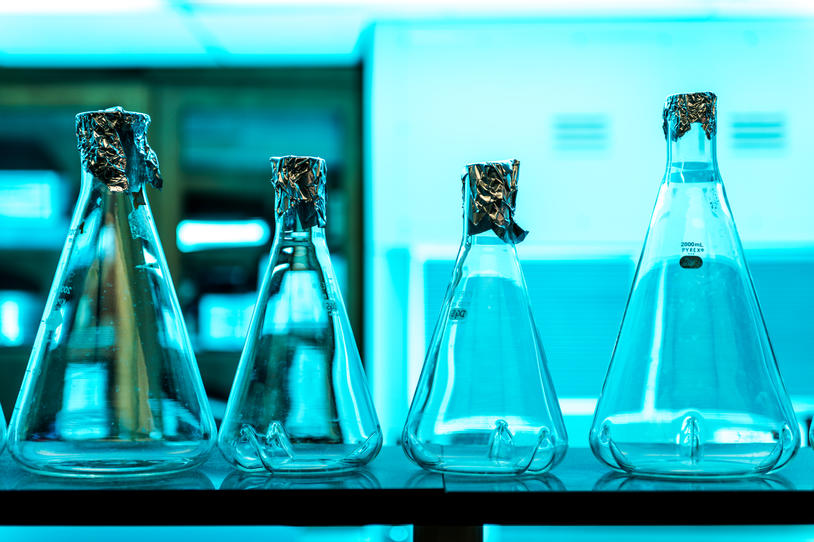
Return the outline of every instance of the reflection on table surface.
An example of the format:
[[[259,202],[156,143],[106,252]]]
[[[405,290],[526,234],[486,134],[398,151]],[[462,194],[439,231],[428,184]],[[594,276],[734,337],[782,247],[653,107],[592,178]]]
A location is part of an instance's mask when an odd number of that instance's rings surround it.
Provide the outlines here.
[[[124,478],[66,478],[40,475],[24,470],[5,451],[0,457],[0,490],[228,490],[433,490],[451,492],[598,492],[621,491],[631,492],[688,491],[705,492],[814,490],[814,452],[803,448],[788,465],[776,473],[743,479],[703,480],[663,479],[635,477],[612,471],[596,460],[587,448],[569,448],[563,463],[548,473],[534,476],[499,477],[441,474],[426,471],[411,463],[398,446],[385,446],[375,460],[363,468],[343,473],[323,475],[282,476],[269,473],[251,473],[232,468],[216,450],[201,467],[171,475]]]

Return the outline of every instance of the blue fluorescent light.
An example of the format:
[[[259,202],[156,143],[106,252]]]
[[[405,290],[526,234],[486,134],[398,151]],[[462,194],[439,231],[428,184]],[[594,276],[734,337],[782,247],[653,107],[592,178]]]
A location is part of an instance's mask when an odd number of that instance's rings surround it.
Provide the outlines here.
[[[11,299],[0,302],[0,338],[2,343],[9,345],[17,345],[22,344],[22,339],[20,311],[20,304],[17,300]]]
[[[42,313],[42,304],[38,296],[30,292],[10,290],[0,290],[0,347],[12,347],[30,344],[36,332],[38,319]]]
[[[237,294],[205,294],[201,296],[199,303],[199,323],[197,347],[202,350],[209,351],[238,351],[243,348],[257,298],[257,294],[253,292]]]
[[[261,246],[268,242],[270,235],[270,229],[268,223],[261,219],[249,219],[251,220],[219,221],[185,220],[180,222],[176,230],[177,246],[181,252],[191,252],[210,249]]]
[[[65,202],[59,198],[63,195],[59,191],[64,184],[63,180],[57,172],[48,170],[0,170],[0,218],[31,221],[52,219]]]

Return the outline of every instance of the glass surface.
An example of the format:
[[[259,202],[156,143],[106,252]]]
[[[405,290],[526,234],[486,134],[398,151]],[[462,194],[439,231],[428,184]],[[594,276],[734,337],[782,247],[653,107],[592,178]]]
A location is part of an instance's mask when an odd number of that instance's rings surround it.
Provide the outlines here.
[[[2,453],[5,449],[7,438],[7,428],[5,418],[2,407],[0,405],[0,453]]]
[[[425,360],[403,433],[402,445],[409,458],[427,470],[471,474],[497,474],[514,475],[545,472],[560,462],[566,451],[567,437],[542,345],[531,311],[528,293],[514,243],[502,240],[490,230],[470,236],[467,229],[468,218],[464,215],[464,237],[446,296]],[[465,215],[469,213],[470,203],[465,202]]]
[[[215,490],[216,488],[209,476],[197,468],[156,476],[144,476],[114,477],[102,476],[77,478],[72,477],[45,476],[31,472],[24,472],[9,483],[9,489],[13,490],[36,491],[118,491],[122,493],[132,491],[176,491]]]
[[[784,465],[795,453],[801,441],[798,426],[780,376],[720,176],[715,155],[715,135],[708,139],[697,122],[688,133],[670,145],[667,171],[660,189],[601,397],[598,402],[589,441],[596,456],[611,467],[638,475],[709,477],[738,476],[769,472]]]
[[[666,477],[659,478],[639,476],[618,472],[607,472],[604,476],[600,477],[593,486],[593,491],[628,491],[641,492],[646,491],[655,492],[659,491],[672,492],[703,492],[728,492],[781,491],[793,491],[797,489],[792,481],[778,474],[772,474],[761,476],[739,477],[694,477],[690,478]]]
[[[413,542],[411,525],[400,526],[380,525],[348,526],[301,526],[213,525],[191,526],[172,525],[166,526],[117,525],[113,526],[0,526],[0,538],[5,542],[49,542],[56,540],[63,542],[107,542],[111,540],[122,542],[135,542],[143,540],[154,542],[175,542],[181,540],[193,540],[197,542],[221,542],[225,540],[239,540],[243,542],[308,542],[321,541],[342,542]]]
[[[721,541],[760,542],[771,540],[778,542],[808,542],[814,534],[814,525],[784,525],[780,524],[764,525],[721,524],[707,525],[652,525],[643,520],[640,524],[627,525],[535,526],[518,526],[484,525],[484,542],[526,542],[542,540],[578,542],[625,542],[657,540],[661,542],[683,542],[689,540],[696,542],[717,542]],[[674,502],[682,497],[669,501]]]
[[[226,477],[221,484],[220,489],[233,490],[283,490],[292,489],[296,490],[309,489],[313,490],[374,489],[380,489],[379,483],[375,476],[362,467],[357,469],[341,472],[334,472],[304,476],[296,475],[288,476],[284,475],[268,476],[266,472],[258,473],[245,472],[241,470],[235,470]]]
[[[131,182],[140,189],[115,192],[85,170],[79,198],[9,428],[9,446],[12,456],[27,468],[46,474],[69,475],[131,475],[169,472],[192,467],[201,462],[213,447],[215,427],[142,182]]]
[[[270,263],[262,284],[247,338],[219,434],[219,448],[230,463],[243,470],[282,473],[341,471],[364,465],[378,454],[382,443],[381,432],[341,293],[332,267],[323,229],[317,225],[302,231],[283,228],[284,220],[278,218],[278,230],[271,252]]]

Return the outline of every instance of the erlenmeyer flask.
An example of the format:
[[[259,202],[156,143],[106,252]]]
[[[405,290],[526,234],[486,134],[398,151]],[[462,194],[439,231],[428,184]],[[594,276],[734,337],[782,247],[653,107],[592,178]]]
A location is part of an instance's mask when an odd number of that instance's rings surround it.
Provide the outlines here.
[[[46,474],[71,475],[134,475],[169,472],[191,467],[203,461],[212,448],[216,430],[147,199],[145,184],[161,185],[156,155],[147,144],[146,133],[150,117],[116,108],[77,115],[77,137],[82,160],[82,182],[79,198],[10,424],[9,447],[13,457],[25,467]]]
[[[609,466],[633,474],[656,476],[738,476],[765,473],[784,465],[795,454],[800,442],[800,433],[789,398],[783,386],[717,166],[716,151],[716,96],[710,92],[669,96],[664,109],[664,131],[668,144],[667,168],[659,192],[606,379],[597,407],[589,438],[594,454]]]
[[[527,233],[513,221],[519,163],[515,161],[470,164],[463,177],[464,199],[464,233],[451,281],[428,349],[423,368],[402,435],[402,445],[409,458],[425,469],[444,472],[515,475],[544,472],[556,465],[564,456],[567,446],[567,436],[552,382],[548,373],[542,343],[533,319],[526,285],[514,244],[523,240]]]
[[[276,197],[276,229],[268,268],[262,284],[219,434],[218,445],[227,460],[242,470],[287,473],[342,471],[363,465],[373,459],[381,448],[382,436],[344,303],[330,259],[325,236],[325,161],[319,158],[287,156],[271,159]]]

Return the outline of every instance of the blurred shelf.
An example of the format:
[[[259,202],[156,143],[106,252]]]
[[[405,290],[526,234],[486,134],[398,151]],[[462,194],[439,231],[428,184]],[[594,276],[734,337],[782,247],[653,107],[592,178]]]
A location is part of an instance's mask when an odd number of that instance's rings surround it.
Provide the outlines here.
[[[94,525],[165,524],[206,525],[352,525],[375,524],[460,525],[544,525],[807,524],[814,523],[814,513],[806,504],[814,487],[814,452],[804,448],[780,474],[726,482],[692,482],[647,480],[615,474],[598,462],[587,448],[570,448],[564,462],[547,475],[528,478],[451,477],[425,472],[407,460],[400,448],[389,446],[368,467],[344,476],[323,477],[315,476],[287,477],[245,474],[231,468],[216,450],[201,468],[171,476],[135,480],[101,481],[37,476],[18,468],[6,451],[0,458],[0,507],[3,524]]]
[[[7,364],[27,363],[28,360],[31,353],[32,345],[28,344],[28,345],[0,347],[0,363]]]
[[[228,173],[214,174],[210,172],[205,173],[193,172],[186,173],[186,182],[185,191],[190,194],[221,197],[228,196],[244,198],[259,198],[269,200],[272,206],[274,202],[274,188],[271,182],[271,168],[266,165],[262,172],[234,174]]]
[[[236,373],[237,368],[241,353],[240,351],[206,351],[202,352],[196,352],[196,360],[200,369],[204,385],[211,401],[218,400],[226,400]]]
[[[58,243],[45,246],[41,245],[27,245],[22,242],[19,244],[12,245],[8,244],[0,244],[0,251],[6,254],[17,252],[28,256],[40,253],[45,256],[51,257],[55,252],[57,257],[65,245],[65,237],[60,238]]]

